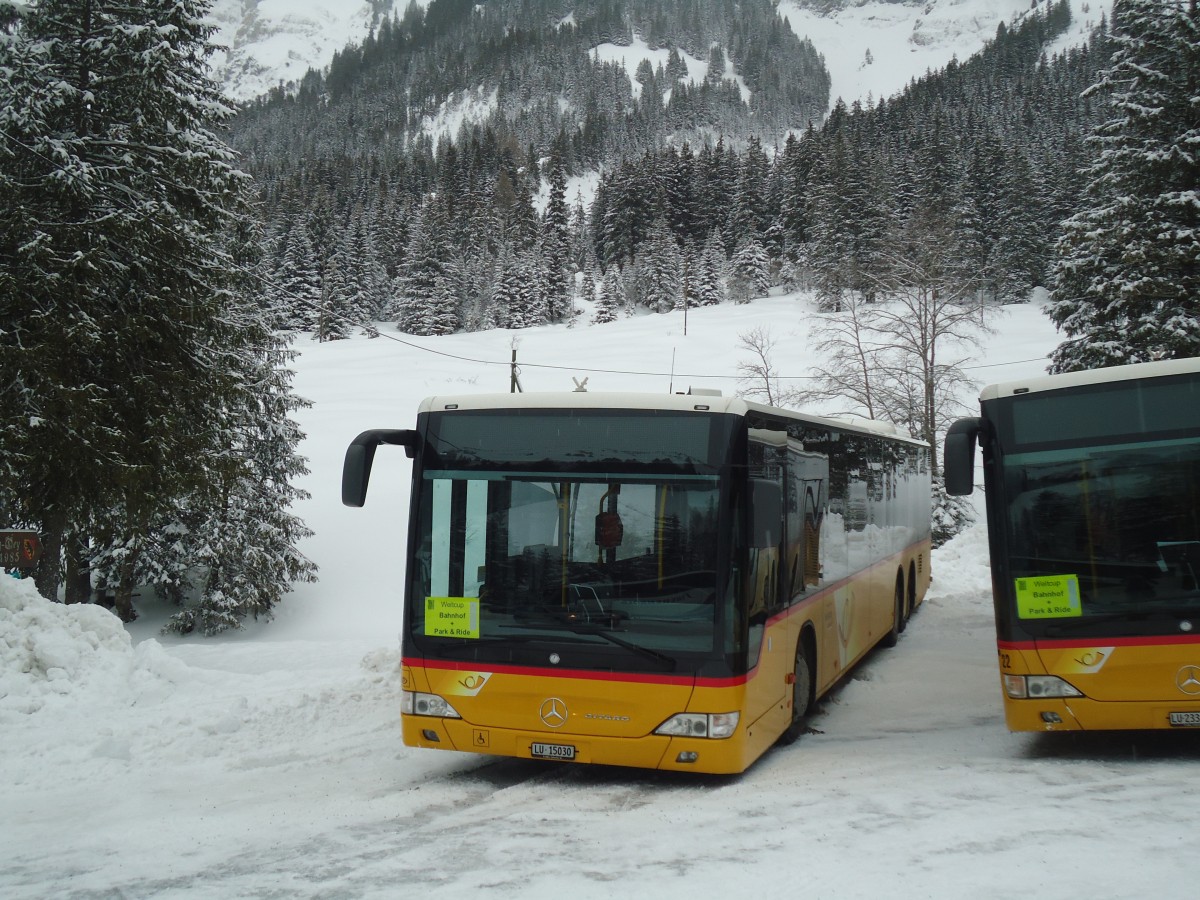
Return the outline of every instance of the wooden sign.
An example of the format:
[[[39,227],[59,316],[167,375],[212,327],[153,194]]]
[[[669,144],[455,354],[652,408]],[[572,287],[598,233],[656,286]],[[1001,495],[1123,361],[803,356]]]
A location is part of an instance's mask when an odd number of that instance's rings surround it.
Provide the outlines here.
[[[0,566],[7,568],[32,569],[40,558],[42,549],[37,532],[11,529],[0,529]]]

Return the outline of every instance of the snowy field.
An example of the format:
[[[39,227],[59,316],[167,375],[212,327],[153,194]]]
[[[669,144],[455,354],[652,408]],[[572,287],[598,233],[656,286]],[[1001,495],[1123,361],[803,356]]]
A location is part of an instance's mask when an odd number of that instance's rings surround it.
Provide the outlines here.
[[[967,898],[1194,898],[1191,836],[1200,821],[1191,787],[1200,773],[1200,736],[1192,734],[1009,735],[1002,721],[984,534],[978,527],[934,554],[934,587],[895,650],[880,650],[822,705],[810,733],[790,748],[773,750],[742,776],[717,779],[533,762],[404,748],[399,737],[398,630],[408,462],[398,448],[381,448],[366,508],[346,510],[337,499],[345,444],[366,427],[411,427],[419,398],[437,392],[507,390],[514,338],[525,390],[568,389],[587,376],[589,389],[685,390],[689,385],[735,389],[738,335],[769,324],[781,376],[808,374],[807,300],[780,297],[688,313],[644,316],[614,323],[395,341],[396,336],[301,347],[296,389],[315,403],[303,414],[312,498],[299,510],[317,533],[303,548],[321,567],[321,580],[288,596],[275,621],[216,639],[160,637],[155,630],[168,612],[142,597],[141,618],[128,629],[99,607],[65,607],[40,601],[27,582],[0,579],[0,898],[451,898],[477,896],[539,900],[612,897]],[[1040,374],[1056,334],[1036,305],[1008,307],[971,371],[982,382]]]

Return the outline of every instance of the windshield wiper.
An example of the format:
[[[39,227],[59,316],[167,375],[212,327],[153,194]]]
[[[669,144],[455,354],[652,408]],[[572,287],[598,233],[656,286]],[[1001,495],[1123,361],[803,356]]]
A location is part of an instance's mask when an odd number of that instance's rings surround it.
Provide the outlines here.
[[[584,623],[560,623],[576,634],[584,634],[598,636],[616,645],[663,664],[670,670],[675,670],[677,663],[675,659],[663,653],[627,640],[616,635],[601,626]]]
[[[530,622],[535,621],[558,627],[562,627],[575,634],[596,636],[606,640],[615,645],[631,651],[667,667],[668,670],[674,670],[678,662],[668,655],[617,636],[608,629],[595,624],[571,620],[565,617],[542,612],[538,615],[529,617]],[[501,626],[505,627],[522,627],[520,626]],[[544,636],[538,640],[547,640]]]

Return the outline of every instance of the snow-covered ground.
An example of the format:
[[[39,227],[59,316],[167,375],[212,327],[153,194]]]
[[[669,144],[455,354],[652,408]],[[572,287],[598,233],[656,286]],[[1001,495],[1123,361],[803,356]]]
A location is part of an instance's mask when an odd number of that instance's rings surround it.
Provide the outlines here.
[[[587,325],[416,339],[397,336],[301,347],[296,388],[315,403],[303,416],[312,496],[300,511],[317,533],[304,548],[321,565],[321,580],[287,597],[275,621],[215,639],[159,637],[155,629],[168,611],[143,597],[141,619],[127,630],[103,609],[46,604],[26,582],[0,581],[0,898],[461,897],[561,898],[778,896],[816,898],[1194,897],[1190,837],[1200,819],[1190,787],[1200,773],[1200,736],[1194,734],[1049,736],[1008,734],[1001,716],[984,533],[978,527],[935,553],[933,590],[894,650],[879,650],[830,698],[798,744],[770,752],[742,777],[706,778],[522,761],[404,748],[398,731],[398,640],[408,462],[396,448],[381,448],[366,508],[352,511],[338,502],[344,446],[362,428],[411,426],[419,399],[430,392],[507,390],[512,342],[516,340],[525,390],[570,389],[586,376],[589,390],[736,388],[737,335],[769,325],[781,376],[808,375],[807,300],[781,297],[689,312],[686,336],[681,313]],[[1040,374],[1056,334],[1036,305],[1009,307],[973,366],[981,382]]]

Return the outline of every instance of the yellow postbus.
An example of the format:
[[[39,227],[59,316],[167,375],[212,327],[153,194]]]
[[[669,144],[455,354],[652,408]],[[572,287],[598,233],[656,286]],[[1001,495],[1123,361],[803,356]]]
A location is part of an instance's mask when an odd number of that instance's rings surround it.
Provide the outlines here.
[[[653,395],[572,393],[432,397],[422,402],[414,429],[366,431],[349,446],[343,473],[343,503],[363,506],[375,450],[381,444],[403,445],[413,462],[402,641],[402,734],[409,745],[519,757],[715,773],[741,772],[777,741],[795,739],[811,706],[877,643],[893,644],[929,581],[930,486],[928,447],[880,426],[812,417],[713,394]]]
[[[945,439],[946,490],[960,495],[972,492],[976,441],[982,450],[1001,686],[1008,727],[1015,731],[1188,728],[1200,723],[1200,359],[1141,364],[1050,376],[990,386],[981,393],[981,416],[956,422]]]

